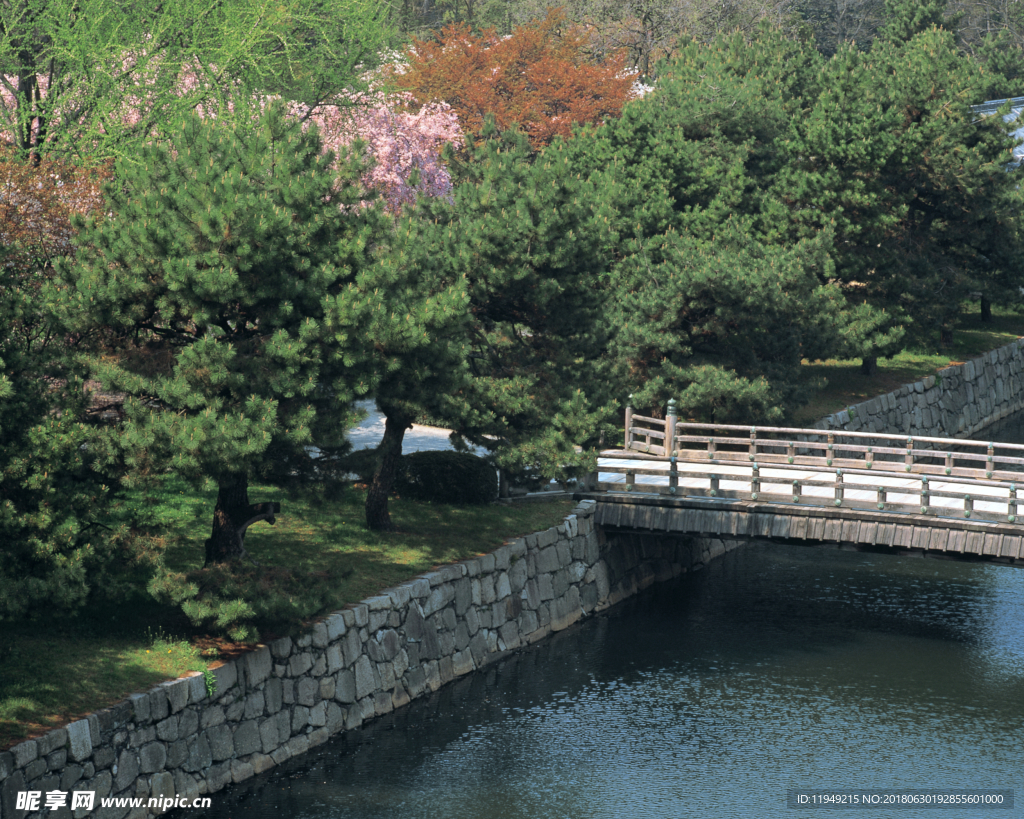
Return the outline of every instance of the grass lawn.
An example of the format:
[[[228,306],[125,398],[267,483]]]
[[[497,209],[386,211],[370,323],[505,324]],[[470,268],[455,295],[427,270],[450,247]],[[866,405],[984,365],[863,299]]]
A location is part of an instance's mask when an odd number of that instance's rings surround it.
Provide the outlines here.
[[[291,619],[278,618],[271,629],[261,629],[261,638],[300,630],[313,616],[358,600],[431,569],[495,549],[506,540],[558,524],[575,504],[565,501],[506,506],[453,507],[391,500],[391,515],[399,530],[394,533],[370,533],[363,524],[363,491],[347,489],[339,500],[326,503],[310,493],[253,487],[249,493],[253,502],[279,498],[283,508],[275,526],[257,524],[248,533],[246,547],[262,567],[243,570],[246,593],[282,596]],[[245,650],[245,646],[197,634],[178,611],[143,596],[114,605],[94,606],[79,615],[6,625],[0,634],[0,750],[125,698],[129,694],[206,667],[213,662]],[[161,532],[159,543],[169,567],[182,572],[201,568],[216,493],[213,486],[199,492],[169,478],[159,494],[142,500],[151,504]]]
[[[906,351],[890,359],[879,359],[877,372],[869,377],[860,373],[860,360],[831,360],[804,363],[804,380],[807,402],[794,411],[785,421],[786,425],[807,426],[828,415],[851,405],[889,392],[953,364],[960,363],[1007,344],[1024,334],[1024,315],[995,307],[991,322],[981,323],[976,303],[965,307],[965,314],[954,334],[953,346],[941,352],[920,349]]]

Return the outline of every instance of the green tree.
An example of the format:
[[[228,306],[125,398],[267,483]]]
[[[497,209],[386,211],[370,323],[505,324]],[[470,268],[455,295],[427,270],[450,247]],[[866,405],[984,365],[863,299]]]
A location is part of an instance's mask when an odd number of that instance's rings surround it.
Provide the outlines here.
[[[314,107],[356,86],[390,41],[384,6],[369,0],[289,0],[285,2],[234,0],[212,3],[189,0],[138,0],[126,6],[118,0],[7,0],[0,5],[0,130],[25,154],[52,151],[93,158],[130,157],[156,130],[202,106],[222,119],[233,115],[232,99],[256,91],[281,92]]]
[[[81,381],[68,361],[63,340],[54,334],[46,305],[42,304],[34,273],[27,271],[19,253],[18,263],[4,264],[5,253],[0,253],[0,318],[6,331],[0,342],[0,541],[0,620],[45,610],[72,610],[82,605],[97,587],[116,593],[114,575],[134,559],[125,530],[110,526],[109,507],[116,483],[96,467],[94,454],[103,447],[102,435],[82,421],[84,394]]]
[[[536,470],[550,477],[565,477],[592,463],[590,453],[577,451],[577,447],[596,441],[602,416],[602,398],[606,392],[594,367],[605,348],[605,329],[602,323],[602,274],[607,270],[602,248],[608,229],[607,201],[593,184],[572,174],[564,149],[549,149],[535,156],[524,134],[513,132],[498,133],[491,124],[471,150],[471,160],[461,165],[453,203],[435,200],[419,204],[424,231],[419,252],[442,268],[444,278],[466,282],[467,314],[462,339],[462,370],[439,404],[430,405],[431,413],[446,420],[465,440],[491,450],[495,465],[508,472]]]
[[[276,106],[253,127],[231,129],[192,117],[169,136],[172,148],[145,147],[139,164],[119,163],[116,185],[108,187],[110,218],[89,219],[80,233],[76,260],[58,265],[64,318],[70,331],[94,334],[102,344],[88,365],[106,389],[126,396],[120,436],[127,464],[137,476],[170,469],[198,483],[211,477],[219,488],[210,537],[205,544],[207,565],[245,556],[244,539],[247,528],[259,519],[272,522],[280,504],[249,502],[249,480],[285,475],[309,461],[309,447],[336,448],[342,444],[352,399],[369,392],[373,383],[372,328],[391,312],[374,279],[370,253],[385,224],[379,209],[360,207],[359,164],[346,157],[337,175],[330,170],[331,154],[323,154],[315,128],[304,133]]]

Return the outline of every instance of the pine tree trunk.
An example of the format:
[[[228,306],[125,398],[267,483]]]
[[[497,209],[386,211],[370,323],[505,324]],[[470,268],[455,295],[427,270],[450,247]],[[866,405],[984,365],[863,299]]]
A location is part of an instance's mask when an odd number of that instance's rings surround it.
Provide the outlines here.
[[[249,526],[256,521],[265,520],[271,524],[275,523],[275,514],[280,511],[280,503],[270,503],[250,504],[248,497],[248,477],[245,473],[225,477],[218,485],[218,495],[214,512],[211,536],[206,542],[206,565],[228,562],[241,559],[251,560],[244,546],[244,537]]]
[[[402,446],[406,429],[411,426],[411,418],[397,413],[386,414],[386,418],[384,435],[379,448],[380,458],[368,491],[365,507],[366,522],[369,529],[376,531],[393,531],[394,527],[391,521],[388,508],[388,498],[397,473],[402,453]]]
[[[877,371],[877,357],[863,357],[860,369],[861,374],[871,376]]]
[[[980,318],[982,322],[990,322],[992,318],[991,301],[984,296],[982,296],[980,302]]]

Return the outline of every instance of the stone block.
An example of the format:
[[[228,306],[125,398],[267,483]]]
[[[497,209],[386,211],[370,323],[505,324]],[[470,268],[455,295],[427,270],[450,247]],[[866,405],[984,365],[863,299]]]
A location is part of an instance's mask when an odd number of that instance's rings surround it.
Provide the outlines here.
[[[452,584],[445,584],[432,588],[430,595],[425,602],[422,603],[422,612],[424,617],[428,617],[454,600],[455,592]]]
[[[557,541],[558,537],[556,528],[553,527],[537,533],[537,544],[540,549],[554,545]]]
[[[469,673],[476,669],[471,650],[460,650],[453,655],[452,660],[452,672],[454,676],[458,677]]]
[[[265,712],[269,715],[275,714],[282,709],[283,701],[283,694],[284,684],[282,680],[277,678],[268,680],[262,693],[264,698]]]
[[[334,698],[339,702],[345,704],[355,703],[358,698],[356,697],[355,674],[354,670],[346,670],[339,673],[336,678],[336,682]]]
[[[480,627],[480,623],[479,614],[476,608],[470,608],[467,612],[464,621],[466,627],[467,627],[470,637],[478,631]]]
[[[326,725],[326,705],[324,702],[320,702],[310,708],[309,719],[309,724],[314,727],[322,727]]]
[[[313,679],[306,677],[298,681],[296,687],[296,702],[301,705],[308,707],[314,705],[319,696],[319,682]]]
[[[497,577],[495,588],[495,599],[499,601],[504,599],[510,595],[512,591],[507,572],[501,572]]]
[[[255,776],[254,768],[250,763],[237,760],[231,760],[231,779],[233,783],[237,784]]]
[[[27,740],[12,747],[10,751],[13,757],[15,768],[24,768],[37,759],[39,755],[38,743],[34,740]]]
[[[188,704],[189,688],[187,679],[180,679],[161,684],[166,694],[171,713],[178,713]]]
[[[50,731],[46,734],[36,740],[38,747],[38,753],[40,757],[46,756],[59,749],[63,749],[66,745],[68,740],[65,728],[58,728]],[[0,778],[2,778],[2,764],[0,764]]]
[[[519,625],[515,621],[511,621],[503,625],[499,630],[499,639],[504,644],[505,650],[516,650],[520,645]]]
[[[82,766],[75,764],[70,764],[65,767],[60,779],[60,789],[66,791],[70,790],[73,786],[81,780],[84,770]]]
[[[68,725],[67,729],[69,755],[73,761],[80,762],[91,756],[93,747],[90,728],[87,720],[79,720]]]
[[[67,762],[67,750],[62,748],[48,755],[46,759],[48,771],[59,771],[63,769]]]
[[[355,666],[355,675],[356,697],[360,700],[377,690],[379,682],[376,678],[376,673],[368,657],[362,656],[357,662]]]
[[[208,706],[201,711],[200,718],[200,728],[205,729],[215,725],[219,725],[225,722],[225,713],[223,707],[219,706]]]
[[[206,780],[209,793],[216,793],[231,783],[230,764],[228,761],[211,766],[206,776]]]
[[[246,756],[262,749],[262,744],[258,722],[253,719],[240,723],[233,733],[234,756]]]
[[[472,638],[468,648],[472,655],[476,667],[483,666],[488,650],[486,635],[484,631],[478,631]]]
[[[249,762],[252,766],[255,775],[259,775],[274,767],[274,762],[270,755],[258,753],[253,755],[249,758]]]
[[[210,746],[213,760],[218,762],[228,759],[233,755],[234,751],[233,739],[231,730],[229,726],[225,724],[209,727],[205,733]]]
[[[216,686],[215,697],[221,697],[235,685],[237,681],[237,670],[235,660],[224,664],[211,670],[216,682]],[[161,718],[154,713],[152,716],[153,719]]]
[[[368,624],[369,614],[369,610],[367,605],[361,603],[353,605],[352,610],[355,620],[355,625],[358,627],[363,627]]]
[[[194,672],[188,678],[188,691],[189,689],[188,699],[189,703],[199,703],[208,698],[208,693],[204,676],[199,672]]]
[[[149,794],[150,798],[175,797],[175,786],[172,774],[165,772],[161,772],[151,777]]]
[[[307,752],[309,748],[309,740],[306,735],[294,736],[285,746],[291,758]]]
[[[327,673],[331,674],[335,673],[344,667],[344,663],[341,646],[334,644],[328,647],[325,655],[327,663]]]
[[[309,724],[309,708],[299,705],[293,707],[290,729],[291,735],[302,733]]]
[[[312,668],[313,664],[312,656],[310,652],[301,652],[293,655],[290,660],[289,665],[289,675],[293,677],[300,677]]]
[[[47,764],[45,759],[36,759],[31,762],[23,769],[26,777],[26,781],[31,782],[40,778],[47,772]],[[111,755],[114,752],[110,751]]]
[[[178,718],[175,716],[170,716],[156,724],[156,731],[158,739],[165,742],[171,742],[178,739]]]
[[[423,666],[426,686],[431,691],[437,691],[442,685],[438,669],[438,661],[432,660]]]
[[[543,549],[537,554],[537,571],[543,573],[557,571],[560,567],[557,546],[551,545]]]
[[[202,735],[192,738],[187,742],[187,756],[184,765],[185,769],[192,772],[199,772],[204,770],[210,766],[214,760],[211,745],[206,735]]]
[[[375,716],[380,716],[391,712],[394,706],[391,693],[387,691],[377,691],[372,697]]]
[[[405,686],[411,698],[417,698],[426,688],[426,675],[423,666],[416,666],[408,670],[404,678]]]
[[[166,746],[160,742],[151,742],[139,748],[139,764],[141,773],[154,773],[162,770],[165,766],[167,755]]]

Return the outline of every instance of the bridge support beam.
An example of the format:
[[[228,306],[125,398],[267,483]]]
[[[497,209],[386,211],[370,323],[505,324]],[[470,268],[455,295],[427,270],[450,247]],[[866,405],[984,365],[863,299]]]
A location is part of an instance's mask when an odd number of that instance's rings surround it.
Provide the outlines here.
[[[720,539],[725,542],[772,538],[818,543],[847,544],[862,550],[883,551],[904,555],[916,552],[929,556],[983,559],[1014,565],[1024,565],[1024,535],[1018,526],[978,521],[847,509],[833,509],[796,504],[774,504],[694,498],[674,498],[658,495],[621,494],[602,492],[586,496],[596,501],[595,522],[607,535],[625,532]]]

